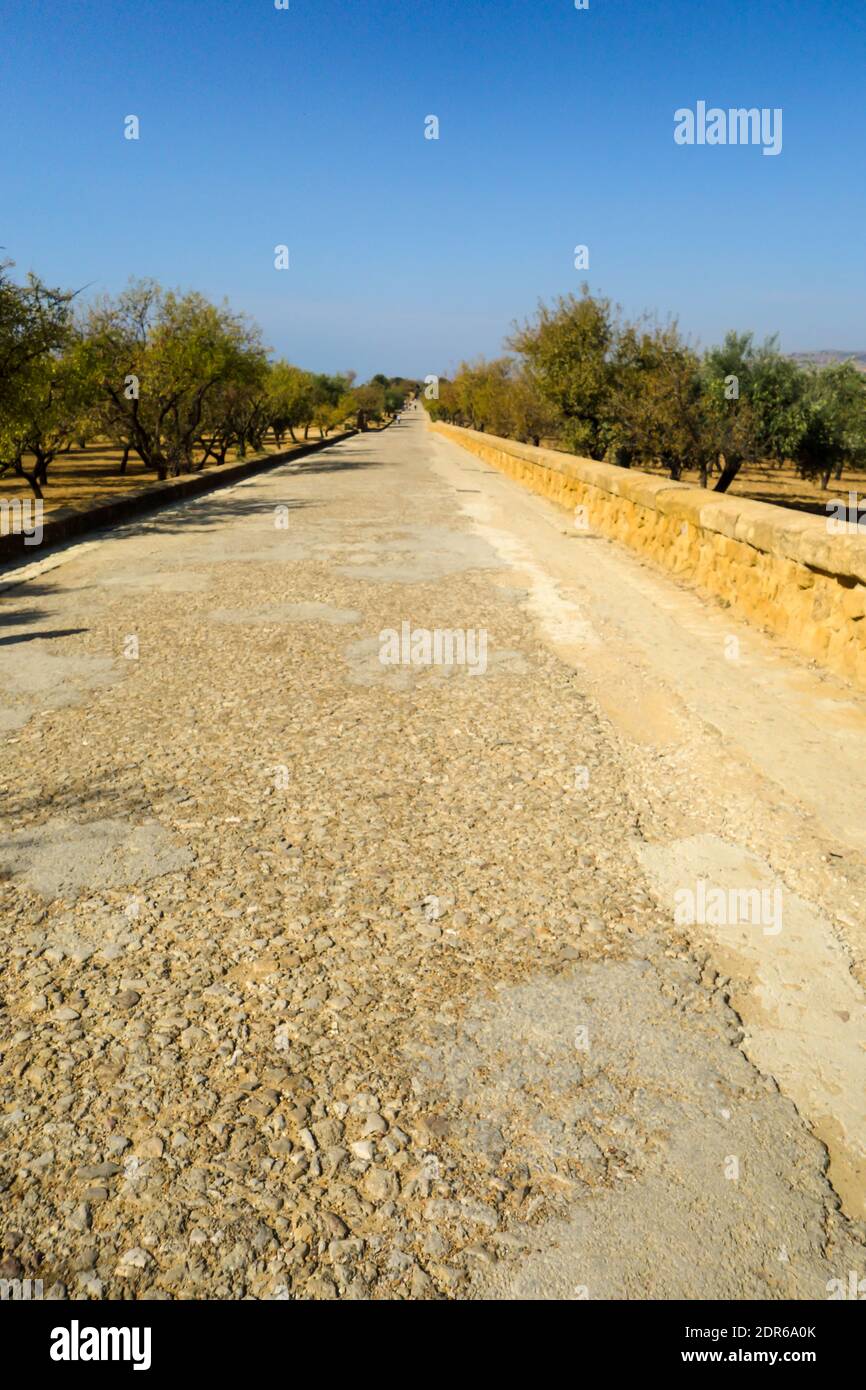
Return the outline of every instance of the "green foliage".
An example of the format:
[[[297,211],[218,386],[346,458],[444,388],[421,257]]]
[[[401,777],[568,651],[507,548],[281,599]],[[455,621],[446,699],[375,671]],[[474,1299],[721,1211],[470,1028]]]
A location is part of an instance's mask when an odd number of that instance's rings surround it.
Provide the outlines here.
[[[270,429],[278,443],[317,424],[323,434],[352,420],[361,426],[401,409],[407,396],[418,394],[419,382],[378,374],[367,386],[355,387],[355,373],[314,374],[283,360],[269,363],[256,324],[195,292],[164,291],[154,280],[133,280],[121,294],[96,301],[74,321],[71,293],[51,289],[31,274],[22,286],[11,281],[8,263],[0,263],[0,472],[15,471],[41,496],[51,459],[86,435],[103,435],[123,449],[122,472],[131,450],[161,479],[201,467],[210,460],[223,464],[231,448],[243,457],[249,449],[260,450]]]
[[[14,262],[0,261],[0,416],[13,406],[17,392],[35,363],[44,357],[61,351],[68,343],[72,329],[72,309],[73,293],[48,287],[31,272],[22,286],[14,283],[8,273]]]
[[[115,301],[104,300],[90,311],[84,328],[90,364],[102,388],[106,431],[129,440],[145,464],[163,478],[193,469],[194,447],[203,429],[212,428],[221,401],[223,418],[228,410],[233,418],[227,426],[243,449],[247,441],[257,443],[263,430],[255,412],[262,409],[267,359],[258,328],[224,306],[215,306],[198,293],[163,292],[153,281],[134,281]]]
[[[534,322],[515,328],[508,345],[521,355],[540,392],[556,410],[561,423],[560,433],[569,448],[596,457],[602,457],[607,447],[612,385],[610,360],[618,330],[610,300],[593,296],[584,283],[580,299],[572,294],[559,297],[551,308],[541,302]]]
[[[271,366],[267,383],[267,393],[269,417],[276,438],[279,443],[287,430],[294,441],[296,428],[306,428],[312,423],[315,404],[315,379],[313,374],[280,359]]]
[[[93,400],[94,390],[81,354],[72,319],[72,294],[47,287],[31,273],[23,286],[14,284],[8,274],[11,262],[0,263],[0,473],[11,471],[25,479],[36,496],[41,497],[51,460],[80,430]]]
[[[609,459],[626,466],[634,463],[661,462],[675,479],[688,467],[704,470],[713,451],[708,426],[706,403],[701,391],[700,364],[697,355],[681,338],[676,322],[661,326],[645,320],[622,327],[611,362],[610,414],[601,434],[607,442]]]
[[[697,472],[704,486],[713,469],[720,468],[716,489],[725,492],[745,462],[794,460],[804,476],[818,477],[826,487],[831,472],[866,462],[866,377],[848,362],[809,372],[781,353],[774,337],[757,346],[751,333],[732,332],[701,356],[682,339],[676,321],[660,324],[646,317],[625,323],[607,299],[592,295],[584,284],[581,296],[561,296],[551,305],[540,304],[535,319],[513,331],[508,344],[519,356],[463,363],[452,381],[440,377],[437,398],[420,397],[431,418],[537,443],[546,437],[561,447],[626,466],[663,464],[676,479],[689,469]]]
[[[832,472],[840,476],[845,466],[862,466],[866,460],[866,382],[863,375],[849,362],[834,364],[806,374],[803,402],[804,426],[794,454],[800,473],[808,477],[818,477],[826,489]]]
[[[354,388],[352,392],[353,410],[356,418],[357,426],[360,430],[365,430],[370,422],[379,421],[385,413],[387,386],[374,379],[367,383]]]

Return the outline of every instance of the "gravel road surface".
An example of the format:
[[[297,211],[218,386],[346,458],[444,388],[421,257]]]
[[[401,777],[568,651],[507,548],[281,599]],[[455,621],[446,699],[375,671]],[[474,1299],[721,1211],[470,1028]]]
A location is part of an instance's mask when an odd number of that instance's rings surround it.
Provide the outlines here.
[[[0,1277],[40,1277],[53,1298],[827,1298],[831,1280],[866,1276],[866,870],[866,699],[558,511],[428,429],[418,408],[392,427],[68,548],[0,578],[0,727],[6,739],[0,843]],[[761,921],[685,920],[677,904],[701,882],[775,906]]]

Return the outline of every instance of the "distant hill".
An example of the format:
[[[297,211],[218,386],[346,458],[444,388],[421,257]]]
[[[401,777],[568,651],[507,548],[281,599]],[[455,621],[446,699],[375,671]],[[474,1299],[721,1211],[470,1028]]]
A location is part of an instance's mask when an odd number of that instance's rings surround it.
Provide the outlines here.
[[[790,358],[803,366],[826,366],[834,362],[851,360],[858,370],[866,372],[866,351],[855,351],[833,350],[828,349],[809,352],[797,352],[787,354]]]

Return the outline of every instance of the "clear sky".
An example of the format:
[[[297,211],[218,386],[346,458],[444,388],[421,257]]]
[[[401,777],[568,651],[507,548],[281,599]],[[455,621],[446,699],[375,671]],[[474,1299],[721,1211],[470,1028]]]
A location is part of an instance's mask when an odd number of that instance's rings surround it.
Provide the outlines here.
[[[288,10],[257,0],[0,0],[0,242],[22,272],[32,267],[52,283],[115,292],[134,274],[201,291],[253,313],[274,350],[311,369],[416,375],[446,371],[463,356],[497,353],[513,319],[531,313],[538,298],[577,288],[583,278],[625,307],[677,313],[683,329],[706,346],[731,326],[781,334],[783,349],[866,349],[863,137],[866,108],[866,5],[854,0],[590,0],[588,11],[562,0],[293,0]],[[702,100],[710,106],[783,108],[783,149],[777,158],[751,146],[677,146],[673,112]],[[274,246],[290,246],[290,270],[274,270]],[[140,117],[140,140],[124,140],[124,116]],[[577,243],[589,247],[589,274],[573,268]],[[439,141],[423,138],[427,115],[440,119]]]

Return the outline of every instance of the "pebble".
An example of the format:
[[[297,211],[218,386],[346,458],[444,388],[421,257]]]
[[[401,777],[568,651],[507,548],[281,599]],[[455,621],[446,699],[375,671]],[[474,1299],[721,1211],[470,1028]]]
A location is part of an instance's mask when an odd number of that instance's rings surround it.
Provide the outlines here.
[[[396,1174],[386,1169],[380,1168],[372,1168],[367,1173],[364,1180],[364,1191],[368,1198],[375,1203],[385,1202],[397,1196],[399,1192],[399,1181]]]
[[[124,1252],[121,1257],[118,1268],[122,1270],[133,1269],[143,1269],[153,1262],[153,1257],[147,1251],[140,1247],[134,1247]]]

